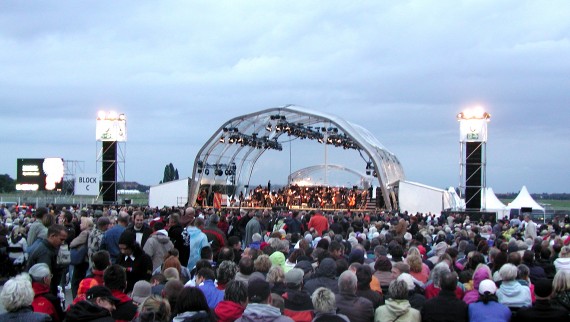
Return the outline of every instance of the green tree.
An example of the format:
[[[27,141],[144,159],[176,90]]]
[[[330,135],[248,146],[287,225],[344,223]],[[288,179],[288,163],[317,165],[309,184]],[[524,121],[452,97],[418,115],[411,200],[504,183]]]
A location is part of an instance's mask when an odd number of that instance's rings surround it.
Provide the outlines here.
[[[5,193],[14,192],[15,190],[15,180],[11,178],[8,174],[2,174],[4,175],[0,175],[0,193]]]
[[[163,179],[160,183],[164,183],[172,181],[177,180],[179,179],[178,170],[174,168],[173,164],[171,163],[165,166],[165,167]]]

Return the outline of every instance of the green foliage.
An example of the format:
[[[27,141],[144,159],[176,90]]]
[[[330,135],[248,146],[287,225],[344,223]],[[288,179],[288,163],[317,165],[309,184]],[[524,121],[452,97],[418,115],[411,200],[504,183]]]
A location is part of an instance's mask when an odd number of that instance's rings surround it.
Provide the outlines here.
[[[4,175],[0,175],[0,193],[5,193],[14,192],[15,190],[15,180],[11,178],[8,174],[2,174]]]
[[[171,163],[165,166],[165,167],[163,179],[160,183],[164,183],[172,181],[177,180],[179,179],[178,170],[174,168],[173,164]]]

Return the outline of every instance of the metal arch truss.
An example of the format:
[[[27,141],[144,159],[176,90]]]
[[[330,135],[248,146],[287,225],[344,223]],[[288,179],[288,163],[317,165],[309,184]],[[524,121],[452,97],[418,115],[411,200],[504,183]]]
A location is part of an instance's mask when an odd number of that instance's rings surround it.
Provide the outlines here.
[[[405,179],[403,168],[397,157],[380,144],[378,140],[367,130],[360,126],[333,115],[309,110],[300,106],[286,105],[288,106],[270,108],[253,113],[235,117],[223,123],[213,134],[197,153],[194,163],[188,198],[189,204],[194,204],[201,184],[208,180],[204,176],[207,169],[220,170],[214,177],[214,183],[224,184],[231,182],[248,182],[257,161],[262,154],[268,150],[282,151],[282,146],[279,140],[282,136],[313,140],[340,148],[347,149],[354,149],[367,155],[370,161],[367,167],[373,169],[387,209],[391,210],[398,207],[390,200],[391,184]],[[230,181],[228,176],[232,177]]]

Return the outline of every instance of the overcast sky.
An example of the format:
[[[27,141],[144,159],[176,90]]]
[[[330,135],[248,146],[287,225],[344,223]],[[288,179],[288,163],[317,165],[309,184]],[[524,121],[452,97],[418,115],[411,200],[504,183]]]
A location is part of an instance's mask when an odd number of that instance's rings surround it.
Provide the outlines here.
[[[95,140],[95,121],[98,109],[113,110],[127,114],[127,131],[125,179],[154,186],[162,179],[165,164],[172,162],[182,177],[191,176],[195,154],[218,127],[230,118],[289,103],[338,116],[367,129],[402,162],[407,179],[442,188],[459,184],[459,124],[454,116],[467,107],[479,104],[492,114],[487,147],[487,184],[497,192],[516,192],[525,184],[531,192],[570,192],[570,1],[456,1],[10,1],[0,1],[0,172],[16,178],[16,159],[52,157],[83,161],[86,174],[96,172],[97,144]],[[285,183],[289,171],[324,162],[324,149],[316,144],[310,149],[292,144],[292,165],[285,149],[282,156],[269,152],[260,159],[253,181]],[[339,164],[352,158],[342,157],[329,162]],[[317,156],[316,161],[302,162],[308,155]]]

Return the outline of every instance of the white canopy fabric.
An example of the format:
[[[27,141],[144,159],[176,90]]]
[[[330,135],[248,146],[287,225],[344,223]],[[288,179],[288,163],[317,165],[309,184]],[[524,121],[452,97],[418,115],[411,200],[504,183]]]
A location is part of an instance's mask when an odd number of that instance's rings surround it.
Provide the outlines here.
[[[543,212],[546,210],[536,202],[530,195],[525,185],[521,189],[521,190],[517,196],[512,202],[507,205],[508,209],[519,209],[524,207],[528,207],[533,209],[534,210],[539,210]]]
[[[487,187],[485,191],[485,211],[496,212],[497,214],[497,218],[502,218],[510,213],[510,209],[501,202],[496,196],[492,188],[491,187]]]

